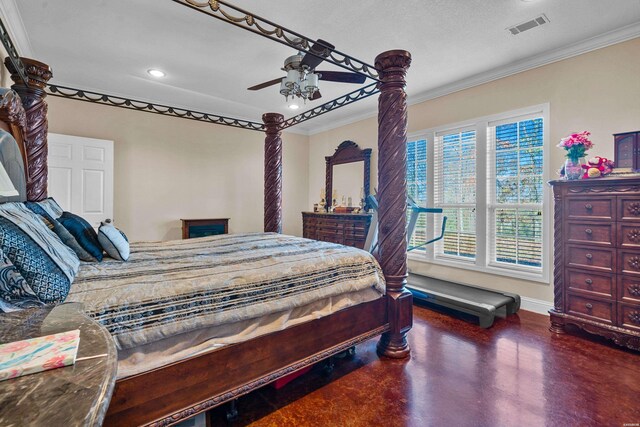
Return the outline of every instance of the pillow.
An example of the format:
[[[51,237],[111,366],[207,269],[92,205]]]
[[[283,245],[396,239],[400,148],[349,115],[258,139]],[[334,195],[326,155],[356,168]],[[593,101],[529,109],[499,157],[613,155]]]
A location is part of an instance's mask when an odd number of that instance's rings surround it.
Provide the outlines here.
[[[130,248],[128,240],[125,234],[117,228],[113,226],[110,219],[106,219],[99,228],[98,237],[100,243],[109,256],[117,260],[123,261],[127,261],[130,255]]]
[[[51,260],[67,277],[70,283],[73,282],[79,266],[79,260],[76,254],[59,239],[43,222],[40,217],[32,212],[22,203],[11,202],[13,203],[5,203],[0,205],[0,215],[18,227],[42,249]],[[20,269],[20,268],[12,258],[12,262]]]
[[[82,248],[98,261],[102,261],[103,257],[103,250],[98,239],[97,233],[89,223],[81,217],[72,213],[64,211],[58,220],[70,233],[76,240]]]
[[[70,289],[71,281],[62,270],[34,240],[18,226],[3,216],[0,216],[0,248],[26,281],[39,300],[45,303],[56,303],[64,301]],[[52,237],[58,238],[52,233]]]
[[[59,237],[62,242],[74,251],[80,260],[90,262],[99,261],[80,245],[76,239],[61,223],[50,215],[39,202],[24,202],[25,206],[35,213],[38,214],[48,227],[50,229]]]
[[[63,214],[63,210],[57,202],[52,198],[50,197],[45,199],[38,202],[25,202],[25,204],[36,205],[40,207],[46,211],[48,215],[55,219],[59,218]],[[31,206],[27,206],[32,210]]]
[[[0,311],[7,312],[14,311],[26,308],[37,307],[44,305],[38,298],[35,293],[15,266],[11,262],[4,252],[0,251]]]

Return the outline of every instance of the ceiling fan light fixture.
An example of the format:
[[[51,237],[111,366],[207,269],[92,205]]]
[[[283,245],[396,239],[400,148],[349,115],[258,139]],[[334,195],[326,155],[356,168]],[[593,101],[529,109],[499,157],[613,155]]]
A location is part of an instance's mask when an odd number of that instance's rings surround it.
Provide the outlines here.
[[[288,101],[288,108],[292,110],[297,110],[301,107],[300,106],[296,98],[297,97],[292,97],[291,100]]]
[[[158,69],[152,68],[150,69],[148,69],[147,72],[150,76],[157,78],[161,78],[166,76],[166,73]]]

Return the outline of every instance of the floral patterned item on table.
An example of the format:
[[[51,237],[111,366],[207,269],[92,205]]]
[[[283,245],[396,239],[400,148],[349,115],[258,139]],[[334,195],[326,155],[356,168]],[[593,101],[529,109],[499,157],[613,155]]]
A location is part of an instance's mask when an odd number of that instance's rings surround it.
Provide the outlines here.
[[[80,330],[64,332],[0,345],[0,381],[42,371],[71,365],[75,363],[79,342]]]

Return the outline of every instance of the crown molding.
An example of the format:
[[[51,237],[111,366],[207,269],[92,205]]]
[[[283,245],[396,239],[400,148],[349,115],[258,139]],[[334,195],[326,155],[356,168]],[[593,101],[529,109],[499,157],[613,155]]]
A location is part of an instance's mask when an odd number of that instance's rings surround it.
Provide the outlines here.
[[[407,101],[408,105],[414,105],[487,83],[516,74],[606,47],[640,37],[640,23],[635,23],[630,25],[605,33],[565,47],[553,50],[482,73],[415,95],[409,96]],[[313,135],[331,130],[376,116],[377,112],[370,111],[340,120],[334,121],[328,125],[311,129],[308,135]]]
[[[4,23],[20,56],[31,58],[34,58],[34,52],[15,0],[2,0],[0,3],[0,17]]]

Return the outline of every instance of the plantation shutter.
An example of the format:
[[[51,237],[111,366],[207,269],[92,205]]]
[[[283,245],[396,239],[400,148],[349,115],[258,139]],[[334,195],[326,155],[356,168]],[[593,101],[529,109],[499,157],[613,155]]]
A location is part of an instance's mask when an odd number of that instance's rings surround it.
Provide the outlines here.
[[[542,112],[530,115],[521,116],[489,123],[487,131],[487,148],[489,168],[487,176],[488,182],[487,186],[489,202],[488,210],[489,260],[490,264],[541,270],[542,266],[543,242],[543,198],[544,191],[543,170],[543,119]]]
[[[475,259],[476,253],[476,137],[475,128],[461,128],[444,132],[436,133],[434,152],[434,201],[435,207],[443,208],[443,215],[447,216],[447,224],[444,238],[436,243],[434,256],[439,257],[453,257],[470,260]],[[440,222],[441,218],[437,218],[436,223]]]
[[[424,207],[427,205],[427,139],[414,140],[407,143],[407,189],[409,196],[413,198],[418,205]],[[417,246],[427,241],[427,219],[426,215],[420,215],[417,222],[413,235],[409,243],[411,247]],[[411,213],[408,209],[407,214],[407,223],[408,223]],[[425,251],[424,247],[419,250]]]

